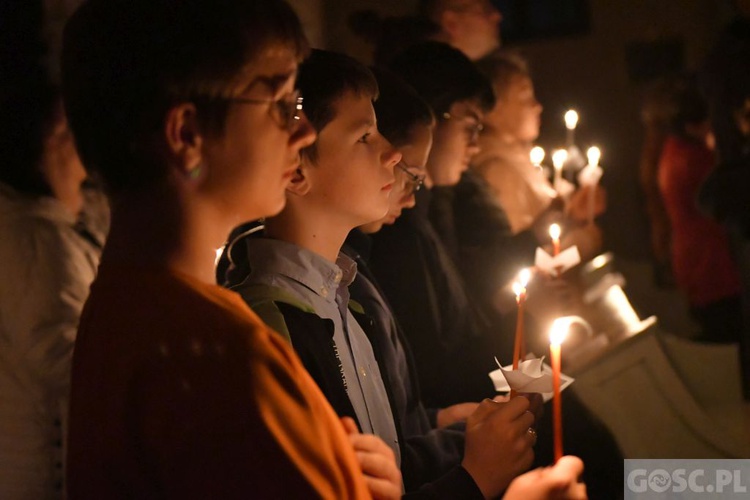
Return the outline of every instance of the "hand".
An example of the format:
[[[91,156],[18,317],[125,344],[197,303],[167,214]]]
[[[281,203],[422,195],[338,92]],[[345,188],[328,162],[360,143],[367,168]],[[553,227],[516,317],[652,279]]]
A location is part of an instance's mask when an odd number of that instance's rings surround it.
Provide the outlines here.
[[[531,427],[536,429],[536,426],[544,412],[544,399],[540,393],[518,393],[517,395],[520,397],[526,397],[529,401],[529,407],[527,411],[531,412],[534,416],[534,422]],[[497,397],[493,399],[497,402]]]
[[[607,202],[606,199],[606,192],[600,185],[594,187],[590,186],[583,186],[572,194],[566,206],[566,215],[570,218],[579,222],[587,222],[589,219],[589,198],[591,190],[594,189],[593,213],[594,217],[602,214],[606,209]]]
[[[467,418],[465,453],[462,465],[475,481],[485,498],[493,498],[499,495],[517,475],[528,469],[532,464],[534,455],[532,447],[537,437],[528,431],[534,423],[534,415],[529,411],[530,405],[529,398],[517,397],[504,404],[487,399],[480,403],[477,410]]]
[[[480,403],[466,402],[468,403],[461,403],[437,410],[437,427],[440,429],[447,427],[458,422],[465,421],[468,417],[471,414],[476,410]]]
[[[579,477],[583,471],[583,462],[575,456],[563,456],[553,467],[539,468],[521,475],[512,481],[502,500],[553,500],[557,499],[576,500],[587,500],[586,484],[577,482]]]
[[[341,421],[353,447],[363,473],[368,488],[374,500],[393,500],[400,499],[402,495],[402,480],[401,473],[396,463],[394,454],[384,441],[377,436],[370,434],[364,434],[360,433],[353,419],[344,416]]]
[[[601,229],[594,223],[571,228],[562,240],[562,247],[566,248],[573,245],[577,245],[582,260],[587,260],[592,258],[599,253],[603,245],[603,235]]]

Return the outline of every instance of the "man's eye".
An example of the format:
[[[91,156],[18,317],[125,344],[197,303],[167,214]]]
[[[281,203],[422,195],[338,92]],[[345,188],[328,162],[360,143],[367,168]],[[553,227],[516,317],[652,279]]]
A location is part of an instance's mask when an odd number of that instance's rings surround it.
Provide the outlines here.
[[[366,132],[363,136],[359,138],[358,142],[363,143],[369,143],[369,139],[371,135],[372,134],[368,132],[367,134]]]

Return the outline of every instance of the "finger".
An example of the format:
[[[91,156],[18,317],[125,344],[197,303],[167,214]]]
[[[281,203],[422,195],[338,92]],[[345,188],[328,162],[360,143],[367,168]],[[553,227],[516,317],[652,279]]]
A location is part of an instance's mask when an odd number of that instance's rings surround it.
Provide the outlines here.
[[[380,455],[382,455],[395,462],[395,455],[392,449],[379,437],[371,434],[359,434],[355,435],[351,435],[350,440],[356,451],[358,451]]]
[[[510,396],[506,394],[504,395],[499,395],[495,396],[492,400],[499,403],[506,403],[510,400]]]
[[[536,417],[543,405],[543,398],[541,394],[537,393],[519,393],[519,395],[527,398],[530,403],[528,411],[531,411]]]
[[[395,484],[387,480],[365,476],[365,482],[374,500],[386,500],[397,499],[401,497],[401,491],[400,482]]]
[[[340,420],[343,426],[346,433],[350,435],[353,434],[359,434],[359,430],[357,426],[355,420],[350,417],[342,417]]]
[[[377,478],[393,481],[400,480],[400,472],[396,466],[394,460],[380,454],[367,452],[357,451],[356,454],[361,467],[364,474]]]
[[[568,478],[572,478],[576,482],[583,472],[584,468],[584,465],[580,458],[571,455],[561,457],[554,466],[552,470],[552,475],[556,477]]]

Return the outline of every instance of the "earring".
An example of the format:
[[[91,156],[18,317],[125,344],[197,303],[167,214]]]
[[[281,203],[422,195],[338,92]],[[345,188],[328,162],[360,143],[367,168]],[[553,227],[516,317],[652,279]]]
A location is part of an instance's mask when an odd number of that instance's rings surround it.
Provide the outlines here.
[[[187,171],[186,174],[189,179],[194,180],[198,179],[201,175],[203,171],[203,163],[200,163],[193,168]]]

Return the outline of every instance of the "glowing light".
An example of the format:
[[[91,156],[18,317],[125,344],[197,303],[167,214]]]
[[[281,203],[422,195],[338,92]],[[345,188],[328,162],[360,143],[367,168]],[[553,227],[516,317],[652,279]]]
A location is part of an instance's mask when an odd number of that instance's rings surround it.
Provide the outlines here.
[[[531,163],[535,166],[540,166],[545,157],[545,152],[543,148],[539,146],[536,146],[530,150],[530,159]]]
[[[568,152],[564,149],[559,149],[553,152],[552,159],[555,170],[561,170],[566,162],[568,156]]]
[[[589,165],[596,167],[599,163],[601,156],[601,152],[599,148],[594,146],[587,149],[587,156]]]
[[[550,225],[549,230],[549,234],[552,240],[559,240],[561,233],[561,228],[559,224],[555,223],[554,223]]]
[[[573,130],[576,128],[579,118],[578,114],[575,110],[571,109],[565,113],[564,118],[567,130]]]
[[[550,330],[550,343],[553,345],[561,345],[563,341],[564,341],[568,334],[571,323],[567,318],[559,318],[554,321]]]
[[[530,280],[531,276],[531,272],[528,268],[524,268],[519,272],[518,276],[518,280],[512,284],[512,288],[517,300],[517,301],[521,301],[522,297],[526,292],[526,287]]]
[[[606,256],[604,255],[599,255],[592,260],[591,264],[594,269],[598,269],[602,267],[607,264],[608,260]]]

